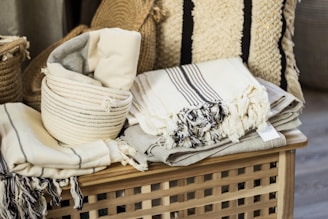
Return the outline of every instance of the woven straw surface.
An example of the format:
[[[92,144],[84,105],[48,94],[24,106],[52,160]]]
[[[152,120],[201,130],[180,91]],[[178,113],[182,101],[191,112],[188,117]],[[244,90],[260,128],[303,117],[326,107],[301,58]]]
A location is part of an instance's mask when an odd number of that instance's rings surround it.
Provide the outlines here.
[[[99,6],[91,22],[91,27],[84,25],[80,25],[75,28],[62,39],[52,44],[32,60],[23,73],[23,79],[24,83],[23,88],[23,98],[25,103],[37,110],[40,111],[41,93],[41,82],[44,76],[40,69],[46,66],[46,62],[49,55],[55,48],[70,39],[84,32],[97,29],[104,28],[118,27],[124,29],[137,31],[141,33],[142,38],[137,73],[141,73],[153,69],[156,54],[155,47],[156,38],[155,35],[155,24],[153,6],[154,8],[154,0],[136,0],[132,1],[128,0],[103,0]]]
[[[298,78],[298,74],[293,51],[293,43],[292,38],[294,26],[295,11],[297,0],[258,1],[237,1],[221,0],[211,1],[193,0],[192,19],[185,19],[184,15],[190,11],[189,7],[184,7],[184,1],[166,0],[159,0],[157,3],[166,15],[157,26],[157,59],[155,63],[154,69],[160,69],[175,66],[181,64],[181,57],[192,57],[186,62],[197,63],[217,59],[242,56],[244,61],[254,76],[262,78],[284,88],[303,101],[303,95]],[[191,45],[185,43],[190,37],[192,40]],[[248,23],[248,16],[251,21]]]
[[[22,77],[24,82],[23,87],[23,99],[26,104],[30,106],[39,111],[40,111],[41,91],[41,82],[44,76],[45,75],[41,72],[42,68],[46,66],[46,62],[49,55],[55,48],[70,39],[80,34],[89,30],[89,28],[85,25],[80,25],[75,28],[70,32],[62,39],[54,43],[41,52],[38,56],[35,57],[26,68],[23,73]]]
[[[11,102],[22,102],[22,87],[21,64],[25,60],[27,53],[26,48],[27,50],[28,43],[25,38],[17,38],[17,39],[7,43],[0,45],[0,57],[2,57],[0,61],[0,104]],[[8,56],[7,58],[3,58],[4,56]]]

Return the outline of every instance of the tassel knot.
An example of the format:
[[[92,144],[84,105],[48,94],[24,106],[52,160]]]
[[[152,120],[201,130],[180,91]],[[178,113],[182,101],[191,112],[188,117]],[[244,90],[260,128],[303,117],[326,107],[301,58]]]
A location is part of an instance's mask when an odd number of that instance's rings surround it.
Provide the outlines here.
[[[167,14],[167,11],[160,8],[161,7],[155,6],[154,6],[152,10],[151,14],[154,20],[154,21],[158,23],[162,21],[166,18]]]
[[[115,99],[107,96],[106,99],[105,97],[101,104],[101,107],[106,111],[104,112],[109,112],[107,113],[111,112],[111,108],[112,109],[119,106],[121,101]]]

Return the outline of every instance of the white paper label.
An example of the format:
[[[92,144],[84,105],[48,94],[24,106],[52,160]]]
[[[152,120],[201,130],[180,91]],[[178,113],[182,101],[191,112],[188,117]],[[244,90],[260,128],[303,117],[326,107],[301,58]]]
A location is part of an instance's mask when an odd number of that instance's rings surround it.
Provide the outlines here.
[[[267,127],[263,130],[257,130],[257,134],[258,133],[264,142],[269,141],[275,139],[280,138],[280,135],[279,134],[273,126],[269,123],[268,123]]]

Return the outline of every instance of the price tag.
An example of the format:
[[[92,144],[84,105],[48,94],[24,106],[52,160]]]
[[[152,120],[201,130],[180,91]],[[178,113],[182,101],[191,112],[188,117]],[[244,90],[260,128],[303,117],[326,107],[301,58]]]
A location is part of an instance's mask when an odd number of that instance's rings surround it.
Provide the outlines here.
[[[275,139],[280,138],[280,136],[276,129],[269,123],[268,123],[267,127],[265,129],[261,130],[257,130],[258,135],[259,134],[263,141],[269,141]]]

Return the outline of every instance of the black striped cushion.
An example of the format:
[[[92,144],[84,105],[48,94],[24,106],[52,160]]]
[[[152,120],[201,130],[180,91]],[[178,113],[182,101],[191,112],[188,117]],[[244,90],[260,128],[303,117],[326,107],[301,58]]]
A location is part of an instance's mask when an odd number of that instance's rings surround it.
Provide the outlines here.
[[[295,9],[297,0],[207,0],[159,0],[159,4],[162,10],[166,12],[167,16],[157,27],[157,57],[155,69],[166,68],[184,64],[195,63],[221,58],[235,57],[240,56],[254,75],[260,77],[277,85],[293,94],[297,97],[303,100],[303,96],[300,84],[298,78],[298,72],[294,58],[292,36],[294,25]]]

